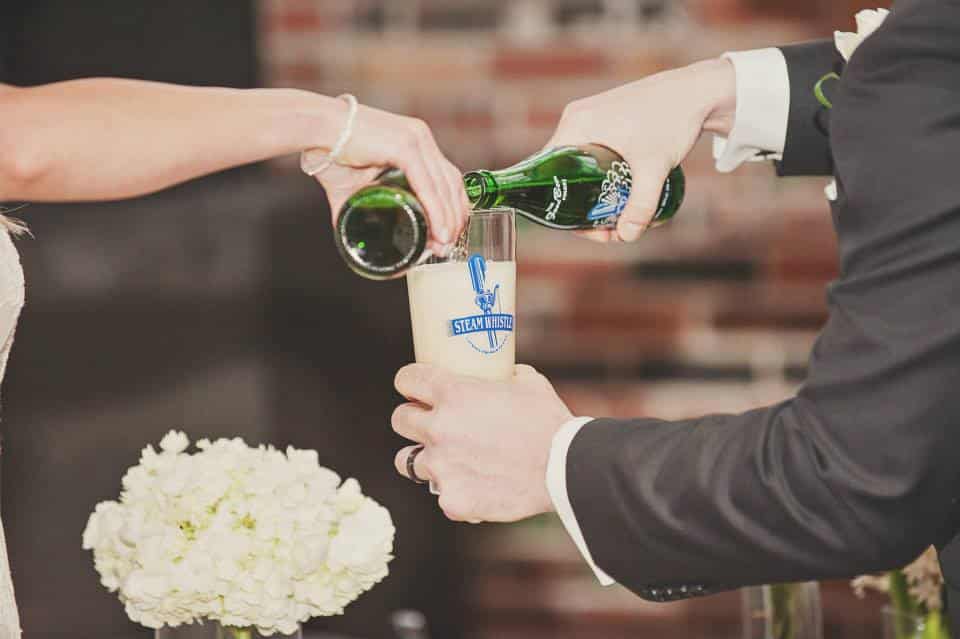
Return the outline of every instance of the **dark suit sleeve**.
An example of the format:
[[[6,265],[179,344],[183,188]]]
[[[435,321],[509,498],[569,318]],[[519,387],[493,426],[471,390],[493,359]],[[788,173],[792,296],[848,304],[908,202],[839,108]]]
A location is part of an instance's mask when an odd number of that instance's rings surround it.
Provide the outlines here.
[[[895,14],[859,50],[845,70],[833,105],[831,133],[840,196],[833,206],[841,259],[840,278],[828,288],[829,319],[812,352],[807,380],[796,396],[782,403],[736,415],[712,415],[685,421],[599,419],[586,425],[572,442],[566,459],[569,500],[595,562],[615,580],[643,595],[652,586],[699,584],[715,588],[849,576],[903,566],[940,538],[956,510],[960,471],[960,198],[955,170],[960,164],[960,86],[956,74],[956,42],[960,41],[960,4],[918,2]],[[809,158],[828,154],[826,144],[809,143]]]
[[[820,78],[831,72],[840,72],[843,62],[832,40],[822,40],[781,47],[787,66],[789,76],[790,98],[787,132],[782,160],[775,163],[779,176],[830,175],[834,172],[828,132],[829,111],[817,101],[813,89]]]

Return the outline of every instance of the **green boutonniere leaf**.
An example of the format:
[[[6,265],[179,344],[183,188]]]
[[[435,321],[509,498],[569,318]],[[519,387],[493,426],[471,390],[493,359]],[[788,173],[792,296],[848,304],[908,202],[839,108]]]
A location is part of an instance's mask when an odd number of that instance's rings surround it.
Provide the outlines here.
[[[832,72],[825,75],[818,80],[814,87],[814,94],[818,101],[824,106],[829,109],[833,108],[832,102],[826,97],[823,89],[826,82],[830,80],[839,80],[840,76],[836,72]]]

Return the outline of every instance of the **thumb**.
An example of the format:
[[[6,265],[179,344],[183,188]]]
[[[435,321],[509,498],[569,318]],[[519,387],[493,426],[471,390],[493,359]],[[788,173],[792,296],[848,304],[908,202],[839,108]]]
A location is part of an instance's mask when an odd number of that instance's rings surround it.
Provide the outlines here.
[[[617,226],[617,233],[624,242],[634,242],[649,226],[656,212],[664,185],[670,171],[669,162],[659,162],[652,158],[643,159],[635,158],[626,159],[631,167],[631,190],[627,204],[619,218]]]

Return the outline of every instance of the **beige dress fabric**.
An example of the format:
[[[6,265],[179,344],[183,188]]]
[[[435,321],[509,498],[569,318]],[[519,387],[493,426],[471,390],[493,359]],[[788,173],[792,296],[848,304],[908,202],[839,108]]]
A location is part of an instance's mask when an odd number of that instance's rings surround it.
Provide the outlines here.
[[[0,381],[2,381],[13,342],[16,325],[24,302],[24,278],[17,250],[14,246],[8,231],[10,225],[6,218],[0,215],[0,345]],[[15,599],[2,522],[0,522],[0,639],[20,639],[21,632],[18,612]]]

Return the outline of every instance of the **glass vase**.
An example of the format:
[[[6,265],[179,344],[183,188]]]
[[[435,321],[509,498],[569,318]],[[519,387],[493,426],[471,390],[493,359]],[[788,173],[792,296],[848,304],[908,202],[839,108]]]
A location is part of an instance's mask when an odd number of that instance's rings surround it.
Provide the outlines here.
[[[932,612],[924,615],[899,611],[892,606],[886,606],[881,611],[882,617],[883,639],[950,639],[950,632],[939,611]]]
[[[292,634],[262,634],[255,628],[246,628],[226,627],[217,622],[210,622],[199,624],[186,625],[175,628],[162,628],[155,631],[155,639],[302,639],[302,631],[299,626],[296,632]]]
[[[742,615],[743,639],[823,639],[823,627],[819,583],[814,581],[805,583],[768,585],[746,588],[742,590]]]

